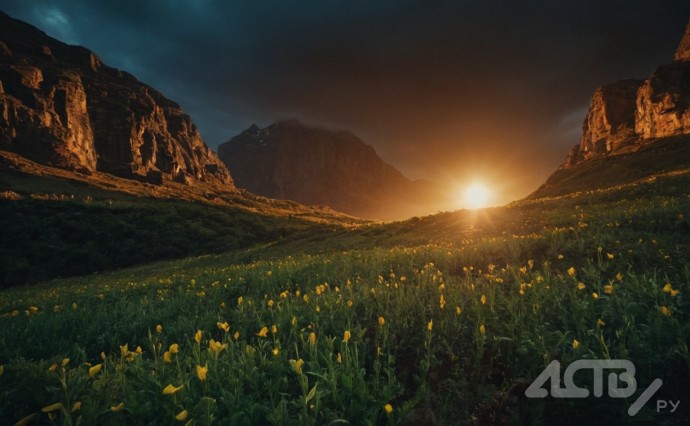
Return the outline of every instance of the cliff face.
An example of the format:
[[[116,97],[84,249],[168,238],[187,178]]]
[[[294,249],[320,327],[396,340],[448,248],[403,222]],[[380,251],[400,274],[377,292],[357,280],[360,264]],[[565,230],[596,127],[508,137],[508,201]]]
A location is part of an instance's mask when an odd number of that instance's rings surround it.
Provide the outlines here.
[[[367,218],[389,219],[423,213],[415,210],[413,205],[431,196],[431,190],[422,183],[409,181],[397,170],[383,161],[372,148],[350,133],[307,127],[296,121],[280,122],[263,129],[254,125],[219,147],[219,156],[232,171],[237,186],[267,197],[291,200],[310,205],[326,205],[339,211]]]
[[[232,186],[233,182],[227,169],[215,154],[203,142],[195,125],[179,106],[129,74],[107,66],[92,52],[82,47],[65,45],[37,29],[0,12],[0,149],[15,152],[33,161],[86,173],[97,171],[157,184],[170,180],[186,183],[211,182]]]
[[[580,143],[571,150],[561,168],[568,168],[590,159],[636,151],[655,139],[690,134],[690,21],[675,55],[673,63],[659,67],[645,80],[625,80],[603,86],[595,91],[583,127],[583,133]]]

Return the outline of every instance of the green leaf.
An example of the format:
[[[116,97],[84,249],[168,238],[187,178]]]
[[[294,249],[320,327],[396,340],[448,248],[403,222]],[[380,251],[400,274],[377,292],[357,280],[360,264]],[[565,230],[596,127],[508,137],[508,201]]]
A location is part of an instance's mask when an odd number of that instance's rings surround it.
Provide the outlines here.
[[[309,403],[310,400],[313,399],[316,394],[316,391],[318,383],[315,383],[315,384],[312,388],[307,395],[305,399],[305,403]]]

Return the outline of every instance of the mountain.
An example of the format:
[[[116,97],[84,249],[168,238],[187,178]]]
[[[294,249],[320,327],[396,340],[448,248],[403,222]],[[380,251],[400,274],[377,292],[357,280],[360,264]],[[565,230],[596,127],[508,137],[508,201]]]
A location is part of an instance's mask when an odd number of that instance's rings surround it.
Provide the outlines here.
[[[202,140],[196,127],[180,106],[126,72],[105,65],[92,51],[80,46],[71,46],[50,37],[36,28],[0,12],[0,151],[13,152],[35,162],[85,174],[99,172],[158,185],[170,182],[192,184],[196,182],[218,184],[233,190],[233,181],[227,168]]]
[[[601,86],[594,93],[583,126],[583,132],[580,142],[571,149],[562,165],[532,196],[557,195],[568,192],[626,183],[656,173],[661,173],[690,167],[690,159],[688,147],[690,143],[690,25],[689,21],[672,63],[657,67],[647,78],[642,80],[628,79]],[[621,173],[612,173],[617,169]],[[632,164],[637,166],[630,170]]]
[[[354,135],[348,132],[309,127],[295,120],[289,120],[276,123],[263,129],[253,125],[218,148],[220,159],[232,170],[236,185],[254,193],[277,199],[288,199],[310,205],[325,205],[339,211],[361,217],[377,219],[397,219],[427,212],[422,205],[438,197],[432,184],[408,179],[400,172],[380,158],[373,148]]]

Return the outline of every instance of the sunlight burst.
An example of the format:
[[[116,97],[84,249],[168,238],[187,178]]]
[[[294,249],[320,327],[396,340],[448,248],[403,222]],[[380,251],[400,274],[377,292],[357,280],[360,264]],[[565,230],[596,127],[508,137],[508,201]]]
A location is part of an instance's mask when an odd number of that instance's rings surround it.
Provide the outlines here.
[[[477,209],[482,208],[487,206],[491,196],[491,192],[488,187],[481,183],[475,182],[470,185],[465,189],[464,198],[464,205],[468,208],[473,209]]]

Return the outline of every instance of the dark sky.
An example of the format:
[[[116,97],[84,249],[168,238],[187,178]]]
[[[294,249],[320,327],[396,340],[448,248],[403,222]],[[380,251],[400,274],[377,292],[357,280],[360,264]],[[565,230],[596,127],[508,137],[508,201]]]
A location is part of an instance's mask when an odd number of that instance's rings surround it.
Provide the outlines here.
[[[411,178],[424,178],[452,184],[478,178],[501,192],[495,202],[506,202],[529,194],[561,163],[571,145],[578,142],[590,95],[598,85],[626,78],[647,76],[656,66],[670,62],[690,15],[689,0],[581,0],[577,1],[497,0],[414,1],[398,0],[254,0],[245,2],[216,0],[100,1],[3,0],[0,9],[34,25],[60,40],[92,49],[108,64],[128,71],[182,105],[199,127],[206,142],[213,148],[255,123],[263,127],[281,119],[297,118],[306,123],[353,132],[375,147],[380,156]]]

